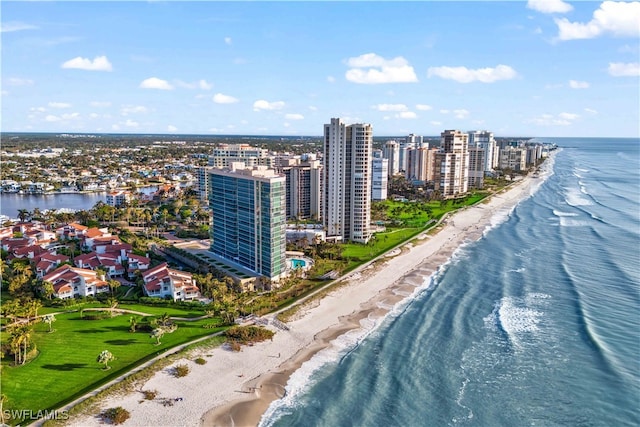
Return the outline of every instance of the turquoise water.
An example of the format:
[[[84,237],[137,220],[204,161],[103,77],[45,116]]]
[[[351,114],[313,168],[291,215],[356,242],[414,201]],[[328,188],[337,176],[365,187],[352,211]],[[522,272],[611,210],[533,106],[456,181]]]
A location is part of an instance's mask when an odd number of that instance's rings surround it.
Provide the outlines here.
[[[640,141],[633,139],[599,139],[561,138],[553,139],[561,148],[553,162],[548,162],[537,191],[512,210],[498,214],[479,241],[466,244],[432,277],[418,269],[411,276],[420,278],[417,291],[382,320],[365,322],[363,331],[340,337],[335,348],[319,354],[294,373],[287,387],[287,397],[272,404],[260,425],[270,426],[640,426]]]
[[[295,269],[300,268],[304,268],[306,265],[306,261],[301,259],[293,259],[291,260],[292,264],[292,268]]]

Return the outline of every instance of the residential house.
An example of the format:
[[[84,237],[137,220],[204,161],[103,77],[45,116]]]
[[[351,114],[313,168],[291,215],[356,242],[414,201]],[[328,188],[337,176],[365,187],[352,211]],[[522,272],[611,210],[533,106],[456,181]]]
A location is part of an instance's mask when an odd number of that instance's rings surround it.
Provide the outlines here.
[[[109,292],[110,288],[104,277],[98,275],[96,271],[80,268],[73,267],[68,265],[63,265],[52,272],[44,276],[43,280],[53,283],[54,290],[54,296],[61,299],[67,299],[77,297],[95,296],[100,293]]]
[[[56,269],[61,263],[69,261],[69,257],[52,253],[47,252],[39,256],[34,257],[35,269],[36,276],[41,279],[47,274]]]
[[[167,262],[165,262],[143,273],[142,276],[144,283],[143,288],[146,295],[150,297],[171,298],[176,301],[194,300],[200,298],[200,293],[193,276],[189,273],[168,268]]]

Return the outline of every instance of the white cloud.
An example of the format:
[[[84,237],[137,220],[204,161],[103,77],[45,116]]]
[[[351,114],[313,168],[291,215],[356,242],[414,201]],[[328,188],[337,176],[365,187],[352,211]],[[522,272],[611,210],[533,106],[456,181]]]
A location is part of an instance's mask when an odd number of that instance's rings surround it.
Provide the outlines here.
[[[17,78],[9,78],[7,83],[11,86],[30,86],[34,85],[34,81],[29,79]]]
[[[48,115],[45,117],[45,121],[50,122],[56,122],[66,120],[75,120],[80,118],[80,114],[77,112],[73,112],[75,113],[69,113],[63,114],[60,116],[52,115]]]
[[[176,84],[181,87],[189,89],[197,89],[208,90],[212,89],[213,85],[209,83],[206,80],[202,79],[196,82],[190,83],[179,80],[176,81]]]
[[[569,4],[561,0],[529,0],[527,4],[527,8],[535,10],[542,13],[565,13],[573,10],[573,7]]]
[[[225,44],[230,45],[232,44],[232,40],[231,37],[225,37],[224,40]]]
[[[563,112],[556,116],[549,114],[543,114],[538,117],[533,118],[527,121],[528,123],[532,123],[539,126],[568,126],[572,124],[575,119],[579,118],[578,114],[569,113]]]
[[[240,101],[236,98],[228,95],[225,95],[221,93],[218,93],[213,96],[212,100],[216,103],[221,104],[230,104],[239,102]]]
[[[61,67],[67,69],[79,69],[91,71],[112,71],[112,65],[106,56],[99,56],[95,57],[93,61],[87,58],[77,57],[67,61],[62,64]]]
[[[128,118],[124,124],[124,125],[128,127],[138,127],[139,125],[139,123]]]
[[[141,88],[148,89],[171,90],[175,88],[165,80],[154,77],[143,80],[139,86]]]
[[[416,109],[422,111],[427,111],[432,110],[432,106],[424,104],[416,104]]]
[[[90,113],[89,116],[91,119],[95,119],[100,117],[99,114],[95,113]]]
[[[12,32],[25,30],[38,29],[38,27],[33,25],[21,22],[14,21],[12,22],[8,22],[1,24],[0,31],[1,33],[8,32]]]
[[[640,63],[609,63],[608,71],[611,76],[618,77],[627,77],[640,76]]]
[[[570,80],[569,82],[569,86],[574,89],[585,89],[590,87],[589,83],[587,82],[582,81]]]
[[[453,112],[456,118],[462,119],[466,118],[469,114],[469,111],[465,109],[455,109],[457,110],[453,110]]]
[[[28,110],[31,112],[46,112],[46,109],[43,107],[32,107]]]
[[[606,1],[601,4],[599,9],[594,11],[592,20],[586,23],[574,22],[570,22],[567,18],[555,19],[559,32],[558,36],[559,40],[589,39],[605,34],[609,34],[619,37],[640,37],[640,2],[622,2]]]
[[[334,83],[336,81],[335,77],[331,76],[329,76],[328,75],[327,80],[330,83]]]
[[[301,114],[291,113],[285,115],[285,119],[292,120],[303,120],[304,118],[305,117]]]
[[[48,105],[49,107],[54,108],[64,109],[65,108],[70,108],[71,106],[72,105],[68,103],[56,102],[49,102]]]
[[[373,109],[380,111],[407,111],[408,109],[407,105],[401,104],[380,104],[372,106]]]
[[[417,118],[417,116],[415,112],[408,111],[404,111],[397,114],[396,113],[396,118],[403,119],[413,119]]]
[[[345,76],[347,80],[355,83],[364,84],[403,83],[417,82],[418,80],[413,68],[404,57],[398,57],[388,60],[373,53],[369,53],[356,57],[352,57],[347,60],[347,65],[351,68],[346,72]]]
[[[269,102],[265,100],[259,100],[254,102],[253,107],[254,111],[269,110],[279,110],[283,108],[285,104],[284,102],[280,101],[273,102]]]
[[[111,102],[93,101],[91,103],[90,101],[90,106],[99,108],[103,108],[111,106]]]
[[[148,111],[147,107],[141,106],[130,105],[126,105],[121,108],[121,115],[124,116],[131,114],[147,113]]]
[[[499,80],[509,80],[517,77],[517,72],[510,66],[500,64],[494,68],[469,69],[463,66],[455,67],[441,66],[443,67],[430,67],[428,70],[428,77],[435,76],[460,82],[461,83],[468,83],[476,81],[484,83],[492,83]]]
[[[318,111],[318,108],[315,106],[309,106],[308,109],[312,111]]]
[[[7,96],[9,95],[9,91],[5,90],[1,90],[0,93],[3,96]]]
[[[590,108],[584,108],[584,111],[590,114],[598,114],[598,111]]]
[[[443,124],[439,121],[431,121],[430,124],[435,126],[439,126]]]
[[[179,129],[178,128],[172,125],[168,125],[167,127],[167,131],[170,132],[175,132]]]
[[[580,117],[578,114],[564,112],[559,114],[559,117],[566,120],[574,120]]]

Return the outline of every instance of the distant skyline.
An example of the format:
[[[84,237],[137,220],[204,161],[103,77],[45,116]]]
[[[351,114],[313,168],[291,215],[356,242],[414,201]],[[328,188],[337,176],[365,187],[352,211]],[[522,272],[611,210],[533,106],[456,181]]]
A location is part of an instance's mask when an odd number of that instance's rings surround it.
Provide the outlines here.
[[[466,2],[415,1],[399,2],[208,2],[117,1],[109,2],[2,2],[1,131],[6,132],[217,134],[321,136],[324,124],[338,116],[348,123],[370,123],[375,135],[439,135],[444,129],[489,130],[497,136],[561,137],[565,136],[640,137],[640,2],[564,2],[560,0],[531,0],[503,2],[474,1]]]

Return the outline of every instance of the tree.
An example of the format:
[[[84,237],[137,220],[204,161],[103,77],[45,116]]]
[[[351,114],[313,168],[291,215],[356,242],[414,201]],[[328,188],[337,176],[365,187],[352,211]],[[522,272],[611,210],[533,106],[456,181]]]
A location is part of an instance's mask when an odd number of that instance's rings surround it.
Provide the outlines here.
[[[28,218],[31,216],[30,212],[26,209],[19,209],[18,212],[18,217],[20,221],[21,222],[25,222],[27,218]]]
[[[53,332],[52,327],[52,323],[56,321],[58,319],[56,319],[54,314],[47,314],[42,317],[42,321],[43,323],[47,323],[49,327],[49,332]]]
[[[156,340],[156,345],[160,345],[161,344],[160,340],[164,335],[166,333],[165,328],[159,327],[153,330],[150,336],[150,338],[155,338]]]
[[[106,300],[107,305],[109,305],[110,309],[110,317],[113,317],[115,308],[118,306],[119,302],[116,298],[112,297],[111,297]]]
[[[43,281],[41,288],[42,295],[51,300],[53,295],[55,294],[55,289],[53,283],[49,281]]]
[[[38,315],[38,310],[42,307],[42,303],[38,300],[33,300],[29,302],[27,309],[29,320],[30,320],[32,314],[35,321],[36,320]]]
[[[115,359],[113,355],[110,351],[106,350],[103,350],[98,356],[96,360],[98,363],[102,363],[105,367],[104,366],[103,370],[108,370],[112,368],[108,366],[109,362]]]
[[[114,279],[110,279],[108,282],[109,285],[111,290],[111,294],[113,295],[116,289],[120,287],[121,285],[122,284],[118,281]]]
[[[136,316],[131,316],[129,320],[130,324],[130,331],[131,333],[135,333],[139,322],[139,318],[135,317]]]

